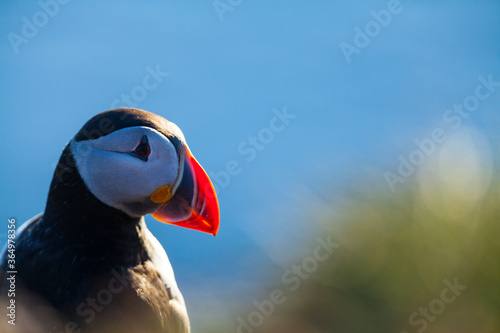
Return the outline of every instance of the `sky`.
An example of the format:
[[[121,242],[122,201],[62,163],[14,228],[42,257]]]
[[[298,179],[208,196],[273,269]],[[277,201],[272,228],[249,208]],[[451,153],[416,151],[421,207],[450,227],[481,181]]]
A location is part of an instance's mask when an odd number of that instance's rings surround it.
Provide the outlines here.
[[[223,305],[227,293],[251,293],[266,276],[267,268],[283,268],[290,259],[307,251],[317,229],[317,208],[335,210],[327,201],[337,189],[349,187],[366,173],[376,172],[383,183],[387,172],[397,173],[400,155],[407,159],[418,147],[415,141],[431,137],[437,128],[449,134],[459,128],[471,128],[484,137],[493,158],[498,154],[500,107],[500,1],[325,1],[196,1],[180,0],[146,1],[44,0],[19,2],[5,1],[0,4],[1,139],[0,190],[1,207],[0,244],[4,244],[9,217],[21,223],[43,210],[53,171],[64,146],[93,115],[118,106],[132,106],[155,112],[180,126],[194,155],[209,174],[217,188],[221,212],[220,234],[215,237],[163,224],[147,216],[148,226],[165,247],[188,305],[198,315],[213,315],[200,300],[199,294],[208,295]],[[460,114],[452,106],[466,103],[470,111]]]

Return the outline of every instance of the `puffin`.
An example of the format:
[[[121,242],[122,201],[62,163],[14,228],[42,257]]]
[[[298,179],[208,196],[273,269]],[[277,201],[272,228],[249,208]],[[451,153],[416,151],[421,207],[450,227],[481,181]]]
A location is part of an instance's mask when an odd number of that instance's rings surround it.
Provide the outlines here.
[[[190,323],[183,297],[177,286],[173,270],[163,247],[147,228],[144,216],[150,214],[159,221],[215,235],[218,231],[220,217],[217,197],[212,183],[204,170],[193,156],[179,127],[157,114],[134,108],[119,108],[100,113],[89,120],[64,148],[51,182],[44,212],[31,219],[18,228],[15,239],[15,260],[3,249],[0,264],[0,286],[4,305],[11,306],[12,278],[15,278],[15,304],[17,308],[17,328],[22,322],[20,311],[24,312],[24,322],[28,318],[37,324],[37,329],[30,328],[30,332],[70,332],[74,333],[109,332],[190,333]]]

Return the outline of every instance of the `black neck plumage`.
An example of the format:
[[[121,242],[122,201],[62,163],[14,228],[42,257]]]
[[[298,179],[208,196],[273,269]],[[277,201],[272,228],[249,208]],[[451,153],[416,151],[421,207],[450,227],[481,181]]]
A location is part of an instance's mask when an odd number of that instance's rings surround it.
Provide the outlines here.
[[[80,176],[68,144],[62,154],[51,184],[43,220],[40,229],[50,233],[66,246],[80,250],[85,250],[86,255],[107,256],[109,260],[124,261],[130,260],[134,263],[142,256],[145,227],[144,219],[131,217],[119,210],[104,204],[91,193]]]

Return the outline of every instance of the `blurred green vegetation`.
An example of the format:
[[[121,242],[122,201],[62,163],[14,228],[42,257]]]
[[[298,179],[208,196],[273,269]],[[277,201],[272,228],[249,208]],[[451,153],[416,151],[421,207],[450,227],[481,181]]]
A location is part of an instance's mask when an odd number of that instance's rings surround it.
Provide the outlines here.
[[[476,170],[479,178],[469,186],[449,186],[433,178],[434,172],[399,185],[393,194],[385,185],[367,181],[353,186],[357,189],[335,201],[336,215],[323,220],[322,238],[330,234],[340,245],[326,261],[320,262],[317,269],[294,292],[279,276],[262,295],[269,295],[274,288],[286,291],[286,301],[276,305],[261,324],[254,305],[246,312],[234,314],[234,318],[243,317],[247,327],[235,323],[215,331],[255,333],[280,332],[347,332],[351,333],[392,332],[462,332],[466,333],[500,332],[500,204],[500,180],[491,169],[484,183],[484,170]],[[450,289],[453,284],[466,287]],[[481,181],[482,190],[475,186]],[[247,317],[253,313],[253,320]],[[454,185],[461,181],[458,177]]]

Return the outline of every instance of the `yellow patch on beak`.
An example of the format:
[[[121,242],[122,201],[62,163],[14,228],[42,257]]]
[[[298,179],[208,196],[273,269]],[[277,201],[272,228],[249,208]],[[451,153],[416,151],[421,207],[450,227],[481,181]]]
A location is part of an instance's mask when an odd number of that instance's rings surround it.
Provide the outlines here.
[[[151,195],[150,199],[155,203],[164,203],[168,201],[172,198],[171,187],[168,185],[164,185],[158,189]]]

